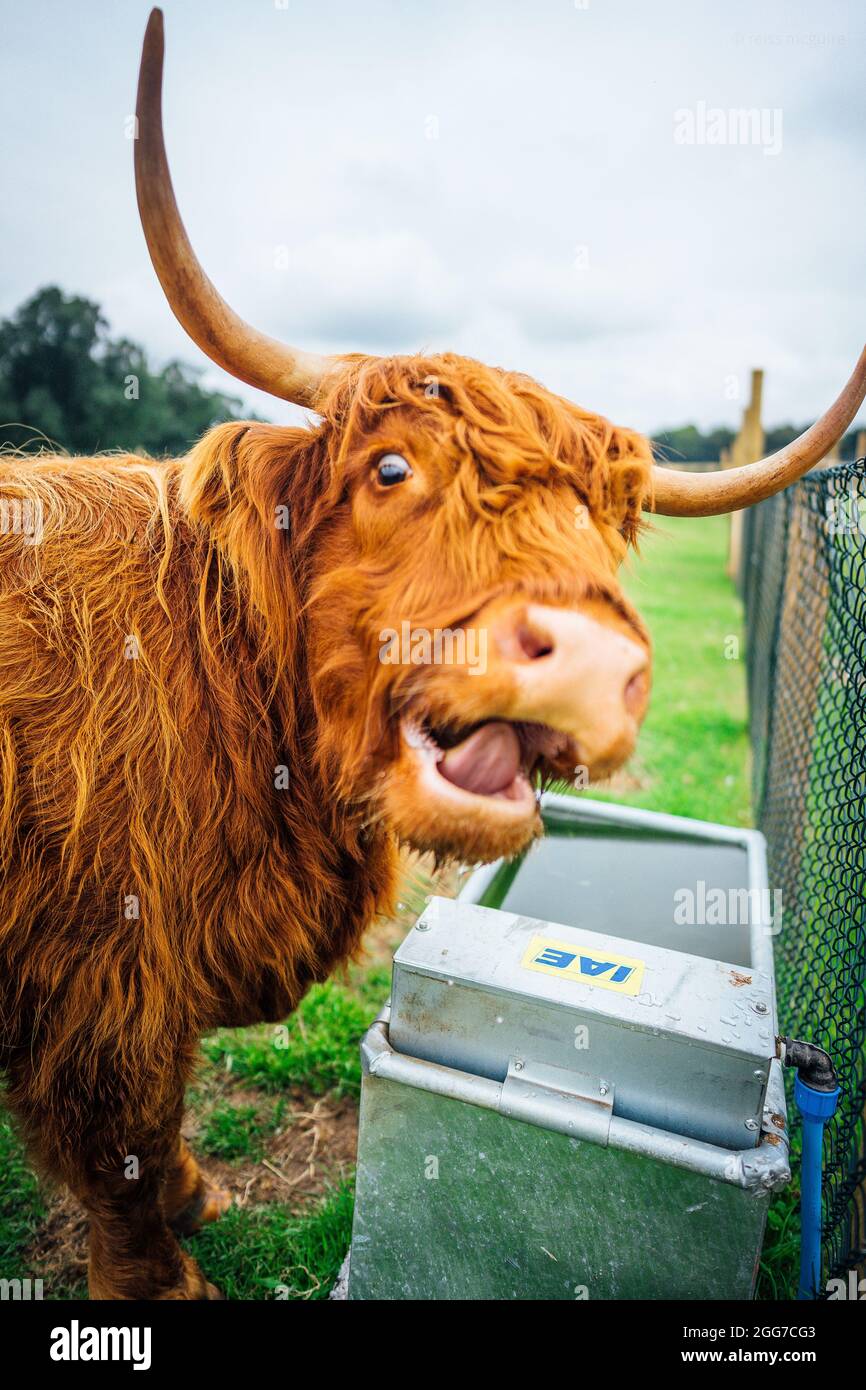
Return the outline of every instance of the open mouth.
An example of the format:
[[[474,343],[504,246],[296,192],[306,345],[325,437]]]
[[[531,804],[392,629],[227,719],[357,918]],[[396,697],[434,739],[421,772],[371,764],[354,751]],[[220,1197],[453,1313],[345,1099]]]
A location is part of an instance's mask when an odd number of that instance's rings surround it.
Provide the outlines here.
[[[467,727],[451,725],[436,726],[417,718],[403,720],[402,729],[405,741],[421,759],[427,776],[436,778],[438,792],[469,798],[481,798],[524,813],[530,805],[534,811],[536,784],[560,778],[573,779],[578,752],[572,738],[545,725],[499,719],[486,720]]]

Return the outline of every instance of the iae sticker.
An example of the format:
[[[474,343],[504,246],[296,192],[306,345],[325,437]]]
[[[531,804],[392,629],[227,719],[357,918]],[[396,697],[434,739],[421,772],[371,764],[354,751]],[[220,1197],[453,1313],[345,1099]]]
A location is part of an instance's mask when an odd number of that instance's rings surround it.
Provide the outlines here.
[[[637,959],[623,956],[606,951],[597,952],[549,937],[534,936],[521,962],[523,967],[553,976],[629,995],[636,995],[640,991],[645,963]]]

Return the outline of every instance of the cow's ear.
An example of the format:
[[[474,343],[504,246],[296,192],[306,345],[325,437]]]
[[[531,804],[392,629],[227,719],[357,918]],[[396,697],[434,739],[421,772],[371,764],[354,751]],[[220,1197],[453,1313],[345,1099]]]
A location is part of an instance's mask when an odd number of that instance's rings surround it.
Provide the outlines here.
[[[293,496],[298,489],[307,493],[313,482],[312,458],[320,452],[317,433],[306,429],[275,426],[259,422],[231,422],[209,430],[184,461],[180,485],[180,501],[192,521],[211,530],[216,540],[228,542],[250,526],[263,528],[270,533],[285,530]]]
[[[180,500],[191,521],[209,528],[215,528],[225,518],[231,505],[232,497],[238,495],[239,481],[238,453],[242,440],[252,426],[247,422],[230,422],[213,428],[197,443],[184,462],[180,484]]]
[[[645,504],[651,495],[653,458],[651,444],[647,438],[631,430],[614,427],[611,432],[606,458],[605,497],[608,520],[631,545],[635,542],[643,521],[642,514]]]
[[[236,592],[243,594],[246,620],[257,625],[256,642],[275,670],[291,670],[304,600],[297,585],[300,563],[287,563],[287,550],[297,559],[304,549],[303,528],[308,526],[326,455],[320,432],[267,425],[259,422],[231,422],[209,431],[183,462],[179,489],[181,505],[212,551],[206,575],[214,565],[222,576],[228,572]],[[225,638],[219,617],[214,628],[215,646]]]

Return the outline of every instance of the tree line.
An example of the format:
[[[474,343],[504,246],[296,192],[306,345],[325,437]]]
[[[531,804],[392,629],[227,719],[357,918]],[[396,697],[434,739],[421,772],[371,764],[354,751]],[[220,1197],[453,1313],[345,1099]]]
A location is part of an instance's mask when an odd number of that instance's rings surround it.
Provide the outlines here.
[[[108,323],[98,304],[50,285],[37,291],[0,325],[0,446],[30,449],[60,448],[73,454],[118,449],[146,452],[154,456],[185,453],[196,439],[213,424],[250,415],[239,398],[203,387],[200,370],[175,360],[158,370],[153,369],[142,346],[126,338],[111,336]]]
[[[735,431],[724,427],[718,427],[705,433],[692,423],[680,427],[663,429],[654,436],[653,443],[661,460],[673,463],[686,462],[708,462],[720,460],[722,448],[729,448],[735,437]],[[799,436],[813,421],[797,425],[786,423],[765,431],[765,451],[769,454],[783,447]],[[854,458],[857,432],[852,431],[845,435],[840,444],[840,454],[842,458]]]

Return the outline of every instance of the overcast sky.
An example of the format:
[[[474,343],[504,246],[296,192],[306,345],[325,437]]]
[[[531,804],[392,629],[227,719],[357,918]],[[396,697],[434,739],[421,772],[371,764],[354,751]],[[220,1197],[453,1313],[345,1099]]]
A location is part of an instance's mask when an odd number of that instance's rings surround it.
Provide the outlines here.
[[[584,405],[644,431],[685,422],[737,424],[751,365],[766,368],[765,421],[806,420],[827,406],[846,379],[866,336],[864,105],[866,3],[852,0],[390,0],[165,0],[167,54],[165,84],[166,139],[180,208],[203,265],[233,307],[261,330],[312,349],[388,352],[449,348],[528,373]],[[152,270],[137,220],[127,117],[133,108],[140,45],[150,5],[141,0],[3,0],[0,48],[0,316],[52,281],[101,302],[115,332],[142,342],[158,364],[172,356],[205,362],[172,317]],[[292,419],[290,407],[237,385],[213,367],[207,376],[274,420]],[[729,110],[764,112],[747,142]]]

